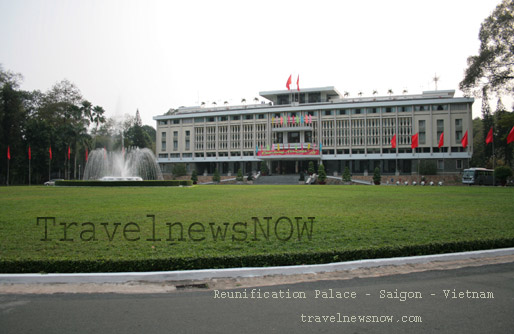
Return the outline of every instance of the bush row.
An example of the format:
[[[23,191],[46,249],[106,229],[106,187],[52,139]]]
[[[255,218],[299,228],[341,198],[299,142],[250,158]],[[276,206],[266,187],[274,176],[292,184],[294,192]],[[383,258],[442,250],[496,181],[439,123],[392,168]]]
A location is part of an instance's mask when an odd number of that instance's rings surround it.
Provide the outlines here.
[[[56,186],[78,186],[107,187],[132,186],[130,187],[138,186],[136,187],[142,186],[146,187],[151,186],[192,186],[192,180],[155,180],[133,181],[92,181],[70,180],[63,180],[61,181],[56,181]]]
[[[514,247],[514,238],[506,239],[481,240],[404,246],[322,252],[292,253],[266,254],[234,256],[223,256],[188,258],[149,259],[131,260],[61,260],[57,259],[39,260],[0,260],[0,273],[43,273],[106,272],[136,272],[226,268],[245,267],[261,267],[295,265],[317,264],[356,260],[410,256],[437,254],[510,247]]]

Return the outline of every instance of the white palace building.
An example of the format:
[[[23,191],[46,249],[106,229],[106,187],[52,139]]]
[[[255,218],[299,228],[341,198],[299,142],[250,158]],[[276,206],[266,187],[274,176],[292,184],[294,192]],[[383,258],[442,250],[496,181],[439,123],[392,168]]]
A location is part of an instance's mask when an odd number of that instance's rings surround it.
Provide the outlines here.
[[[425,91],[418,95],[401,95],[362,97],[354,98],[341,95],[334,87],[322,87],[297,90],[285,90],[260,92],[263,101],[258,104],[245,104],[237,106],[211,106],[183,107],[153,118],[157,122],[156,155],[163,172],[171,172],[173,164],[184,163],[190,173],[195,168],[199,174],[212,174],[217,167],[221,174],[236,173],[240,167],[244,174],[258,171],[262,163],[266,163],[271,174],[290,174],[305,171],[309,161],[324,164],[328,175],[341,175],[345,167],[349,167],[352,174],[371,175],[377,165],[385,175],[417,174],[419,165],[430,164],[440,174],[459,173],[468,166],[472,153],[473,134],[472,123],[472,110],[473,98],[454,97],[454,90]],[[418,147],[411,149],[411,141],[414,134],[418,134]],[[463,144],[463,137],[467,134],[467,145]],[[392,143],[396,139],[396,148]]]

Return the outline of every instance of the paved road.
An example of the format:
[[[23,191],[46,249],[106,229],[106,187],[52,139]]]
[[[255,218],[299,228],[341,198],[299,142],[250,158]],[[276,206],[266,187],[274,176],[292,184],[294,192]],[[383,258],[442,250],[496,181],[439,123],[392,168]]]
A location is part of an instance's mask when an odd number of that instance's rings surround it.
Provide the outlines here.
[[[266,333],[270,332],[291,333],[434,333],[511,333],[514,326],[514,263],[440,271],[435,271],[379,277],[331,281],[323,281],[266,287],[219,291],[180,291],[168,294],[123,295],[107,294],[15,295],[0,295],[0,333],[7,333],[143,333]],[[250,298],[226,298],[245,295]],[[281,293],[283,298],[271,298]],[[327,299],[331,294],[337,298]],[[306,298],[284,298],[288,296]],[[468,298],[477,296],[489,298]]]

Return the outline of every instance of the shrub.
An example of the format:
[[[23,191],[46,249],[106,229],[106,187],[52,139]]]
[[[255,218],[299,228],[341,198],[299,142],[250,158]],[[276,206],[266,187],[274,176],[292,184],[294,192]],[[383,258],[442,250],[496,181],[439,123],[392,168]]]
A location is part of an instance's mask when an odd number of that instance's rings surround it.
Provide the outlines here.
[[[422,175],[436,175],[437,173],[437,166],[435,161],[423,160],[421,162],[420,160],[419,173]]]
[[[314,164],[311,160],[308,165],[308,171],[309,175],[310,175],[314,174],[315,170],[314,168]]]
[[[373,180],[376,185],[379,185],[381,182],[381,177],[380,168],[378,167],[377,166],[374,170]]]
[[[175,164],[172,169],[172,170],[173,177],[178,177],[185,176],[186,174],[186,168],[184,164]]]
[[[260,171],[261,171],[261,175],[264,176],[268,174],[269,172],[267,165],[265,162],[261,162]]]
[[[96,180],[92,181],[72,180],[63,180],[61,181],[56,181],[56,186],[71,186],[78,187],[76,186],[99,187],[137,187],[142,186],[146,187],[159,186],[192,186],[192,180],[155,180],[133,181],[100,181]]]
[[[349,166],[346,166],[343,173],[342,177],[342,181],[347,182],[351,182],[351,176],[350,171],[348,167]]]
[[[512,177],[512,169],[508,166],[498,166],[500,167],[496,167],[494,171],[496,180],[500,182],[501,185],[505,185],[507,180],[511,175]]]
[[[194,183],[192,184],[197,184],[198,180],[197,172],[196,169],[192,171],[191,180]]]
[[[326,179],[327,177],[323,163],[318,166],[318,180],[319,184],[325,184]]]
[[[220,175],[218,169],[215,169],[213,176],[213,182],[218,183],[219,183],[221,178],[220,179]]]
[[[247,179],[247,181],[253,181],[253,176],[251,170],[248,174]]]
[[[243,181],[243,177],[242,170],[243,169],[239,168],[237,174],[236,181],[241,182]]]

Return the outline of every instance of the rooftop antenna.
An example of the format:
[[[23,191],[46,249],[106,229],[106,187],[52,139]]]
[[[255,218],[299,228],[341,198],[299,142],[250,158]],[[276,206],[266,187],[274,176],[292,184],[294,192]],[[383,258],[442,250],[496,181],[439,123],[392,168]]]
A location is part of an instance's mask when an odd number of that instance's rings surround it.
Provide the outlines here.
[[[435,74],[433,80],[435,84],[435,88],[436,92],[438,90],[437,85],[437,84],[439,80],[439,76],[438,78],[437,74]]]

